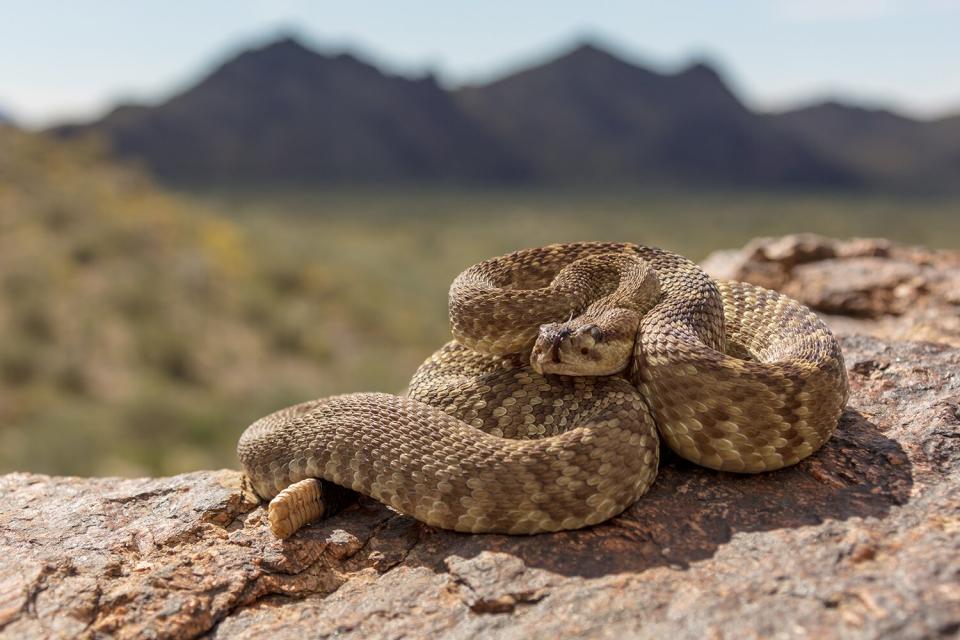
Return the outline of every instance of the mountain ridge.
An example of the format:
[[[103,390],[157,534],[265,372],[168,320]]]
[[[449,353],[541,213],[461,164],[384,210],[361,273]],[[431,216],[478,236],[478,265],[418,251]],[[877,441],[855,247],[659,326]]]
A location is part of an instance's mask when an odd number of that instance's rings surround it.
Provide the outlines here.
[[[513,141],[528,164],[539,169],[538,177],[548,181],[608,182],[629,183],[638,179],[652,179],[660,183],[777,186],[812,184],[846,185],[856,180],[804,148],[804,144],[789,140],[745,107],[713,68],[701,62],[672,74],[662,74],[627,62],[595,46],[582,45],[559,57],[482,86],[456,92],[462,106],[476,121],[484,123],[501,139]]]
[[[957,187],[960,183],[960,116],[921,120],[913,119],[883,107],[865,107],[832,100],[826,100],[800,108],[767,116],[776,126],[809,142],[822,153],[835,159],[840,165],[869,176],[872,181],[899,190],[916,191]]]
[[[595,42],[584,41],[555,57],[482,84],[446,90],[429,74],[417,77],[389,74],[352,53],[321,54],[289,36],[231,57],[191,87],[156,105],[120,105],[97,122],[55,127],[54,134],[70,137],[92,133],[102,136],[118,155],[137,159],[164,181],[182,184],[254,183],[258,184],[471,183],[836,188],[891,186],[898,189],[950,187],[960,183],[960,128],[951,117],[925,122],[888,111],[828,102],[775,113],[759,113],[747,107],[712,65],[699,60],[673,73],[662,73],[624,60]]]
[[[506,181],[521,171],[507,153],[463,117],[449,95],[430,76],[413,79],[389,75],[349,54],[328,56],[316,53],[289,37],[257,49],[245,51],[219,66],[196,84],[156,106],[126,105],[91,125],[56,127],[53,132],[69,137],[93,130],[105,136],[117,154],[142,160],[159,178],[178,183],[195,183],[248,181],[307,183],[322,175],[324,182],[351,181],[363,175],[367,181],[457,180],[466,175],[479,180]]]

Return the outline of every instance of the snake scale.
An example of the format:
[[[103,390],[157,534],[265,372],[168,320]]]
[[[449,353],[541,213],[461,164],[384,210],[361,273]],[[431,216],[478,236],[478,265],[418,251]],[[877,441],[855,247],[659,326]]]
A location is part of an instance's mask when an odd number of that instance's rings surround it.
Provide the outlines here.
[[[656,477],[660,437],[680,456],[711,469],[750,473],[788,467],[813,453],[831,436],[848,396],[846,372],[838,342],[814,312],[784,295],[745,283],[714,281],[692,262],[672,252],[636,244],[584,242],[519,251],[473,265],[455,279],[449,293],[449,311],[454,340],[433,354],[416,372],[405,396],[358,392],[295,405],[258,420],[241,435],[237,454],[258,495],[272,501],[269,515],[275,534],[286,537],[310,519],[333,512],[350,490],[366,494],[427,524],[456,531],[528,534],[589,526],[618,514],[646,492]]]

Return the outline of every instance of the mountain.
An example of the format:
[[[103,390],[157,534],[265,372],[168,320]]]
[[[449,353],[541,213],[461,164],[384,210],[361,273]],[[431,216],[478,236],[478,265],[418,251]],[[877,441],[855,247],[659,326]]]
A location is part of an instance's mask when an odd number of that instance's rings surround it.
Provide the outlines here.
[[[104,135],[118,155],[140,159],[159,177],[177,183],[263,182],[270,183],[478,180],[504,180],[523,175],[522,169],[505,151],[462,113],[453,99],[430,77],[412,79],[390,76],[349,55],[323,56],[289,38],[259,49],[248,51],[225,63],[196,86],[156,107],[121,106],[94,125],[60,127],[57,132],[68,137],[94,131]]]
[[[904,189],[927,189],[960,184],[960,116],[930,121],[913,120],[885,109],[872,109],[830,101],[769,116],[769,120],[786,132],[811,143],[824,155],[843,167],[858,172],[866,184]]]
[[[869,110],[830,103],[778,114],[759,114],[745,107],[713,68],[700,62],[674,74],[661,74],[627,62],[592,44],[584,44],[553,60],[482,85],[446,91],[432,77],[410,78],[389,75],[350,55],[322,55],[289,38],[237,55],[191,88],[158,106],[124,105],[97,122],[59,127],[54,132],[69,137],[93,133],[103,136],[117,154],[139,160],[163,180],[184,184],[236,184],[477,183],[851,188],[880,186],[900,189],[955,188],[960,184],[960,117],[923,123],[881,110]]]
[[[854,177],[821,158],[802,141],[784,133],[744,107],[712,68],[700,62],[675,75],[662,75],[628,63],[588,43],[551,62],[486,85],[459,90],[456,97],[466,112],[511,147],[534,169],[538,178],[554,181],[597,183],[661,182],[735,185],[848,184]]]

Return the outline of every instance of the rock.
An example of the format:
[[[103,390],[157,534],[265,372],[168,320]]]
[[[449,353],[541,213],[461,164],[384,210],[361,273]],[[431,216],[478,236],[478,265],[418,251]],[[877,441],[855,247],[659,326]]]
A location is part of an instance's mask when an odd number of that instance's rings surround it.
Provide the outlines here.
[[[864,333],[884,338],[937,341],[960,346],[960,252],[940,251],[897,245],[883,239],[857,239],[842,241],[809,234],[754,240],[741,250],[714,252],[702,264],[714,278],[740,280],[779,290],[824,314],[827,321],[839,334]]]
[[[752,477],[705,470],[665,453],[659,478],[648,495],[610,522],[585,530],[527,537],[457,534],[431,528],[365,499],[281,542],[270,536],[264,510],[238,471],[205,471],[160,479],[58,478],[21,473],[0,477],[0,637],[236,638],[326,638],[472,637],[535,638],[579,637],[760,638],[924,638],[960,634],[960,350],[950,334],[936,334],[937,343],[863,336],[863,328],[888,323],[913,336],[918,317],[910,304],[874,319],[844,297],[841,278],[814,294],[857,317],[829,316],[841,337],[853,394],[835,435],[816,455],[787,470]],[[752,251],[787,274],[783,286],[811,277],[804,269],[843,268],[862,273],[861,288],[886,286],[867,260],[890,260],[916,267],[907,280],[924,279],[915,303],[934,313],[955,303],[921,301],[949,279],[950,256],[863,241],[854,246],[832,240],[821,249],[808,237],[801,242],[782,240],[769,252],[761,242]],[[890,305],[884,297],[871,293],[870,304]]]
[[[366,499],[280,543],[269,535],[263,510],[237,471],[201,472],[160,479],[78,479],[14,473],[0,479],[4,500],[0,507],[0,634],[10,637],[186,638],[207,634],[214,638],[393,637],[469,637],[480,634],[519,638],[572,636],[711,637],[931,637],[960,631],[960,349],[941,344],[885,342],[862,335],[842,338],[853,395],[836,434],[819,453],[791,469],[757,476],[738,476],[703,469],[668,455],[653,490],[617,519],[591,529],[530,537],[455,534],[430,528]]]
[[[871,257],[835,258],[799,265],[790,272],[790,278],[779,288],[793,298],[801,299],[810,307],[827,313],[860,317],[876,317],[884,315],[900,315],[907,311],[924,291],[926,283],[920,266],[910,262]]]

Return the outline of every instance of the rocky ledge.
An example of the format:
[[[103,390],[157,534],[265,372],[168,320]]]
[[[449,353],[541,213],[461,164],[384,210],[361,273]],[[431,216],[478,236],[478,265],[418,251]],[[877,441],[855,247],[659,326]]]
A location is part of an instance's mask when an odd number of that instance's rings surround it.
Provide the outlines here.
[[[841,338],[853,393],[834,438],[820,452],[793,468],[754,477],[707,471],[667,454],[652,492],[617,518],[588,530],[529,537],[456,534],[429,528],[367,499],[281,543],[269,536],[262,507],[236,471],[201,472],[160,479],[55,478],[19,473],[0,478],[0,635],[5,637],[238,638],[562,637],[789,638],[955,637],[960,631],[960,288],[960,254],[906,248],[871,239],[842,242],[807,236],[758,241],[741,251],[712,256],[705,264],[715,275],[749,280],[786,291],[826,314]]]

